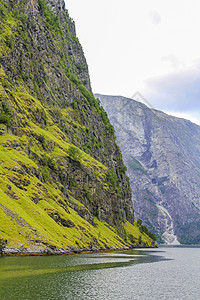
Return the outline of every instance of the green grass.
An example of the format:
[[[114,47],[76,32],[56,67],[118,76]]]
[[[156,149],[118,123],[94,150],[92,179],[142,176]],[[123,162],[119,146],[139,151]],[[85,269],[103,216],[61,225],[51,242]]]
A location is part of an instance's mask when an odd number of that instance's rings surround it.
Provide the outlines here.
[[[142,241],[143,243],[149,246],[152,244],[152,240],[148,235],[144,233],[145,234],[141,234],[141,232],[138,225],[137,226],[137,222],[135,220],[134,224],[129,223],[131,222],[126,222],[124,227],[126,231],[127,235],[127,238],[130,243],[131,243],[130,235],[132,235],[136,240],[136,242],[138,242],[140,235],[142,239]]]
[[[54,145],[54,150],[48,153],[56,159],[67,159],[70,143],[63,139],[63,134],[58,127],[54,125],[47,111],[48,124],[45,129],[42,128],[34,122],[29,120],[28,126],[23,129],[23,134],[21,137],[8,134],[0,136],[0,205],[1,223],[0,234],[1,238],[8,240],[8,246],[13,247],[18,247],[21,245],[28,247],[36,242],[35,240],[39,241],[62,248],[73,247],[78,247],[82,248],[91,246],[92,241],[98,241],[99,247],[123,247],[125,244],[124,240],[120,238],[116,230],[94,217],[95,227],[79,216],[77,212],[70,207],[55,183],[42,183],[39,179],[27,172],[32,168],[38,170],[39,168],[36,162],[29,158],[26,151],[30,141],[32,145],[31,150],[41,156],[47,151],[41,149],[40,142],[32,136],[43,136],[46,144],[53,141]],[[101,163],[79,149],[81,156],[80,162],[85,167],[92,171],[95,176],[100,180],[104,180],[108,169]],[[30,99],[32,107],[40,107],[41,105],[34,97],[30,97],[26,94],[19,94],[23,96],[16,99],[26,111],[26,105],[23,106],[23,101]],[[58,214],[62,219],[68,220],[75,225],[71,228],[67,228],[56,222],[49,216],[52,213]],[[139,237],[139,232],[137,227],[127,223],[125,227],[128,236],[130,232],[138,239]],[[78,206],[84,206],[78,200],[71,197],[72,201],[75,201]],[[20,180],[30,182],[25,188],[20,182]],[[144,234],[143,242],[150,243],[150,241]],[[26,172],[22,170],[24,165],[26,168]],[[9,184],[11,190],[7,189]],[[38,202],[33,199],[39,199]],[[16,181],[19,185],[17,188]],[[8,209],[10,213],[6,213]],[[85,229],[83,231],[80,227]]]

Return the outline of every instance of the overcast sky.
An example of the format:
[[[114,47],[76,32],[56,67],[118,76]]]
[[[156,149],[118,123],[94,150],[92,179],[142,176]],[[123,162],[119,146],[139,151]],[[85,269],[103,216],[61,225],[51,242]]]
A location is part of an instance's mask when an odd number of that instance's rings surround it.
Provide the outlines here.
[[[130,97],[138,90],[153,107],[178,116],[182,116],[200,124],[200,4],[199,0],[123,0],[65,0],[70,16],[75,20],[77,35],[82,45],[88,63],[93,92],[97,93]]]

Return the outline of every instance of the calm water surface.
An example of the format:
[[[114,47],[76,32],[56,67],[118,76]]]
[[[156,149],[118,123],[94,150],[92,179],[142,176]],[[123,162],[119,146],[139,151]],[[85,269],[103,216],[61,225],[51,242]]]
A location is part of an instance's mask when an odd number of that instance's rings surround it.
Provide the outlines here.
[[[64,256],[34,257],[0,257],[0,300],[6,300],[13,299],[19,300],[40,299],[44,300],[59,299],[99,300],[154,299],[200,299],[200,248],[196,247],[162,247],[162,248],[151,250],[133,250],[120,252],[106,253],[98,253]]]

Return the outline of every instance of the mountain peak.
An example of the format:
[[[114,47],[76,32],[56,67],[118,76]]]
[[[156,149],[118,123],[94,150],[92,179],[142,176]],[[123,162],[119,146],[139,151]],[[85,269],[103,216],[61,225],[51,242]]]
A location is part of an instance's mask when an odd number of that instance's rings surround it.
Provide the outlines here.
[[[151,109],[131,99],[121,97],[97,95],[107,113],[115,130],[117,141],[122,151],[123,156],[127,169],[131,184],[133,200],[136,218],[142,219],[145,223],[153,232],[157,232],[165,242],[176,244],[179,242],[185,244],[192,244],[200,243],[200,193],[199,189],[200,183],[200,127],[187,120],[167,115],[166,113]],[[136,93],[134,97],[141,99],[141,93]]]

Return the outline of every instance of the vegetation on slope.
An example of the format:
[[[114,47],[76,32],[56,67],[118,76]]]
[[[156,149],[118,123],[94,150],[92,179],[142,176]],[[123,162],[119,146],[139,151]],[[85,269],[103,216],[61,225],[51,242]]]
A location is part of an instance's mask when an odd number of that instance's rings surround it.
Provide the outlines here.
[[[116,145],[112,127],[105,112],[91,92],[87,65],[80,45],[74,33],[74,26],[65,9],[55,15],[45,0],[33,1],[21,1],[17,4],[0,0],[0,216],[1,223],[0,232],[0,252],[57,252],[72,251],[76,249],[104,249],[112,247],[123,247],[131,245],[150,245],[155,242],[146,234],[141,232],[133,217],[130,189],[120,151]]]

